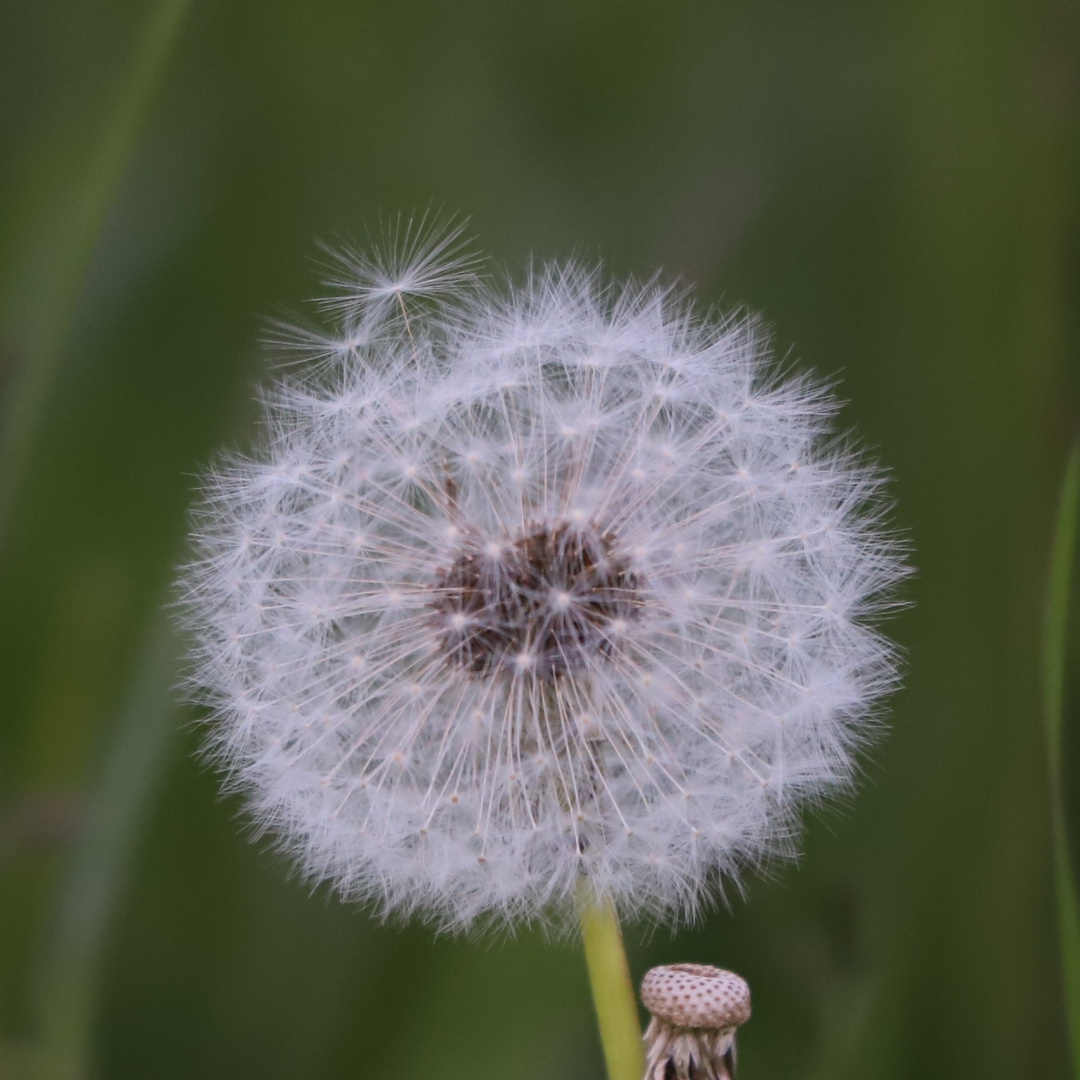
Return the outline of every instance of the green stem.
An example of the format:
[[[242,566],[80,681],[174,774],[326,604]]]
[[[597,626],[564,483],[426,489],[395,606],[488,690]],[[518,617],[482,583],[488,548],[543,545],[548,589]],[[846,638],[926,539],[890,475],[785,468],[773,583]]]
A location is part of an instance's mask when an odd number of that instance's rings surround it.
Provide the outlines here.
[[[585,956],[607,1070],[608,1080],[642,1080],[644,1073],[644,1053],[636,997],[630,976],[617,914],[610,900],[596,898],[583,886],[579,899],[579,916]]]

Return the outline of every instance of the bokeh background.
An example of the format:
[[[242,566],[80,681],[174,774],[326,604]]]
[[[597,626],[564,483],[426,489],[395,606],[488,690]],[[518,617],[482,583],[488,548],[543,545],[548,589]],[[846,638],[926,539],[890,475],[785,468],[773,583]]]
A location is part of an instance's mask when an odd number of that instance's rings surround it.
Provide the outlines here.
[[[891,472],[896,524],[911,535],[918,572],[892,630],[906,649],[908,674],[856,798],[810,816],[803,860],[746,882],[745,894],[692,928],[626,927],[634,977],[655,963],[693,960],[733,967],[753,982],[756,1014],[739,1038],[743,1079],[1065,1078],[1068,1059],[1054,924],[1044,753],[1038,701],[1038,633],[1055,492],[1080,412],[1078,9],[1063,0],[551,0],[547,4],[246,0],[4,0],[0,20],[0,630],[0,1077],[135,1080],[356,1077],[599,1080],[603,1069],[579,950],[527,930],[508,940],[439,938],[422,926],[384,925],[297,880],[283,859],[246,839],[242,813],[198,759],[196,715],[175,701],[179,647],[160,609],[184,545],[185,515],[199,469],[220,445],[243,445],[253,430],[252,391],[267,370],[257,342],[268,321],[320,293],[319,241],[361,241],[382,216],[434,207],[466,214],[484,249],[512,268],[534,255],[602,258],[616,273],[664,271],[694,285],[703,300],[764,313],[783,359],[838,380],[844,420]]]

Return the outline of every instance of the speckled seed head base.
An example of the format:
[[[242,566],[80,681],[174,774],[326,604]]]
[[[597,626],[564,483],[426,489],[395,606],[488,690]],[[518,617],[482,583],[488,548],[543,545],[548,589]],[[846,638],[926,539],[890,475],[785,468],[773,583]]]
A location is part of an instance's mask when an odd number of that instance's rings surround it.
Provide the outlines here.
[[[748,984],[735,973],[707,965],[695,964],[677,964],[653,968],[647,973],[641,985],[641,995],[644,1006],[657,1018],[677,1027],[719,1029],[741,1025],[750,1017],[750,994]]]
[[[647,1048],[646,1080],[732,1080],[735,1066],[735,1030],[751,1015],[749,985],[733,972],[705,965],[679,964],[654,968],[647,973],[641,985],[641,1001],[653,1016],[645,1037]]]

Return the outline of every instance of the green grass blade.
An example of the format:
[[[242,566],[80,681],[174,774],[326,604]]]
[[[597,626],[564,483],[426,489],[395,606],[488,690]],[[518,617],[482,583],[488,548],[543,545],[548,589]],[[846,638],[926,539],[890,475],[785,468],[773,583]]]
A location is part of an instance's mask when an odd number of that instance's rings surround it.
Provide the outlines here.
[[[90,155],[73,174],[71,183],[62,192],[64,230],[61,242],[49,254],[48,272],[42,275],[45,295],[35,296],[35,314],[25,334],[24,351],[0,415],[0,540],[8,531],[15,496],[30,459],[39,419],[52,389],[94,246],[143,128],[189,0],[161,0],[154,7],[127,74]]]
[[[1066,668],[1071,586],[1080,511],[1080,446],[1078,442],[1070,454],[1062,487],[1052,550],[1043,660],[1043,701],[1046,727],[1061,962],[1075,1075],[1080,1079],[1080,907],[1070,855],[1064,798],[1063,751],[1066,695]]]
[[[51,1076],[88,1076],[87,1062],[101,957],[122,883],[179,720],[176,692],[181,647],[167,611],[158,612],[139,653],[134,677],[95,786],[86,833],[79,842],[61,897],[58,917],[45,954],[36,989],[40,1048]]]

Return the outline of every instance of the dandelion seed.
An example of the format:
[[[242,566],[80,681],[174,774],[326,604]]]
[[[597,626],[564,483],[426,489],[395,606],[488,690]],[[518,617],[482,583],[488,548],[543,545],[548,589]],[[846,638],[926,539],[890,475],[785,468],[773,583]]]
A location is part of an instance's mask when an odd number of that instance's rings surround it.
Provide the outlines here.
[[[581,883],[628,912],[690,917],[744,866],[790,850],[800,804],[847,784],[875,703],[895,682],[893,651],[872,625],[902,571],[897,548],[880,524],[879,476],[828,434],[835,401],[806,378],[777,379],[757,322],[706,317],[659,284],[617,286],[574,264],[551,264],[502,291],[477,279],[453,232],[424,242],[411,230],[388,257],[348,255],[337,325],[326,337],[349,348],[311,347],[312,368],[283,380],[268,396],[267,439],[255,457],[230,460],[208,476],[196,527],[197,558],[182,574],[187,610],[197,640],[193,680],[212,704],[211,746],[262,827],[277,836],[308,873],[388,913],[421,913],[445,926],[553,917],[572,909]]]
[[[450,219],[444,223],[425,214],[416,220],[398,217],[383,228],[383,244],[369,252],[348,249],[330,252],[339,268],[330,281],[339,293],[323,301],[325,308],[345,313],[347,323],[369,325],[367,318],[348,318],[358,313],[364,316],[383,315],[387,305],[406,315],[405,297],[444,298],[475,284],[478,261],[465,244],[465,222]]]

